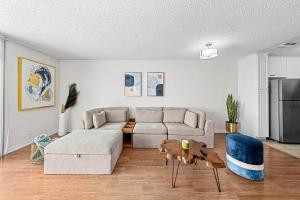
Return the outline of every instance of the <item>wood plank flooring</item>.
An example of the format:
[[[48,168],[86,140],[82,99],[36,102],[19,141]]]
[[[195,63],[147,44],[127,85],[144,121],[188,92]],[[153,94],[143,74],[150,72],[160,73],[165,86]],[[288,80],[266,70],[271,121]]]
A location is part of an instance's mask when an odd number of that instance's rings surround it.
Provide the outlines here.
[[[166,200],[185,199],[193,200],[196,199],[218,199],[227,200],[231,199],[252,200],[271,199],[300,200],[300,159],[296,158],[272,148],[268,146],[264,146],[265,164],[265,170],[266,176],[264,181],[260,182],[255,182],[247,180],[235,175],[227,169],[219,171],[221,182],[222,191],[220,194],[217,190],[212,170],[205,167],[205,163],[201,162],[196,166],[192,166],[182,165],[179,172],[177,181],[176,188],[171,188],[171,165],[164,167],[164,155],[161,155],[157,149],[143,149],[139,150],[131,149],[124,149],[115,169],[113,175],[44,175],[42,166],[30,164],[29,156],[30,148],[29,146],[8,155],[0,160],[0,200],[56,200],[66,199],[70,200],[129,199],[162,199]],[[216,150],[219,154],[225,161],[225,134],[216,134]]]

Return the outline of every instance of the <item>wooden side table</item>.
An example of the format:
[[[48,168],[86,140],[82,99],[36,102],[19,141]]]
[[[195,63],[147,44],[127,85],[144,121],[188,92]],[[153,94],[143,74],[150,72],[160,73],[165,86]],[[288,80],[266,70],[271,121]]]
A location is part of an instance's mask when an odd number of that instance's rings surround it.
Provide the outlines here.
[[[160,146],[159,151],[166,154],[166,165],[168,164],[168,160],[172,160],[172,187],[174,188],[176,183],[176,179],[178,174],[180,163],[189,164],[194,164],[196,165],[198,160],[206,161],[206,166],[212,169],[213,171],[218,190],[221,193],[221,187],[218,173],[218,169],[226,167],[224,162],[220,158],[214,150],[206,148],[206,143],[198,142],[193,140],[189,140],[190,146],[188,150],[182,149],[180,141],[174,140],[165,140]],[[177,160],[178,162],[176,173],[175,172],[174,161]]]
[[[133,131],[135,124],[135,119],[131,118],[125,125],[122,130],[123,132],[123,147],[126,148],[132,148],[133,146],[132,137]]]

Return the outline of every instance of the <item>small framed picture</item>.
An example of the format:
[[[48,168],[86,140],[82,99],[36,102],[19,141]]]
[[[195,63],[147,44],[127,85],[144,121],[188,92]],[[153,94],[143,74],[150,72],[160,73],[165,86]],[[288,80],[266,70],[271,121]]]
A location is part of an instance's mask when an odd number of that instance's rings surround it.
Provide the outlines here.
[[[164,72],[148,72],[147,75],[147,96],[164,96]]]
[[[124,75],[124,96],[129,97],[133,97],[142,96],[142,73],[140,72],[125,72]]]

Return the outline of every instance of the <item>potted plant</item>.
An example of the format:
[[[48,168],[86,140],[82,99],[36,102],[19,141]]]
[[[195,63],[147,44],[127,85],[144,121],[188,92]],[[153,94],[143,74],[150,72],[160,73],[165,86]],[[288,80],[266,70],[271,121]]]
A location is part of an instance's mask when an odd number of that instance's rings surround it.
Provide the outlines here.
[[[238,101],[233,98],[232,94],[229,94],[227,98],[226,105],[227,107],[228,121],[225,122],[225,128],[227,132],[231,132],[235,133],[238,132],[238,124],[237,120],[238,110]]]
[[[69,85],[69,91],[68,96],[66,102],[66,103],[61,105],[61,109],[59,119],[59,128],[58,135],[60,136],[64,136],[66,133],[66,111],[70,108],[76,104],[79,92],[78,92],[76,88],[76,84],[75,83],[71,83],[73,84]]]

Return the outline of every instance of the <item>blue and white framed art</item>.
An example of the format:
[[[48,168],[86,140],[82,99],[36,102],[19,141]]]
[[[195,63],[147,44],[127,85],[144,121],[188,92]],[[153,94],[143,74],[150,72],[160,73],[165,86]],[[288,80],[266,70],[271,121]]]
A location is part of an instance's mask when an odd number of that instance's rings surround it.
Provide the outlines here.
[[[164,73],[162,72],[148,72],[147,75],[147,95],[150,96],[164,96]]]
[[[140,72],[125,72],[124,77],[124,95],[127,97],[133,97],[142,96],[142,73]]]

